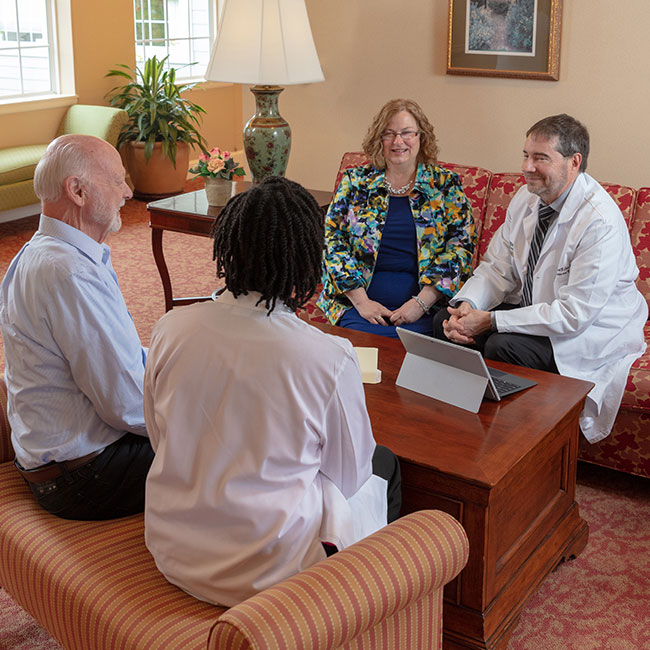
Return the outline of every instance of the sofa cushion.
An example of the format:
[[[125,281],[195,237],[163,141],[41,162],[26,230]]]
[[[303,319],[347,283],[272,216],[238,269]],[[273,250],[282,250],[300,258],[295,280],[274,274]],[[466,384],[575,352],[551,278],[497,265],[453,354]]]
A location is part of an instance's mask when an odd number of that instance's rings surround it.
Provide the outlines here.
[[[579,459],[587,461],[598,465],[641,476],[650,477],[650,413],[640,413],[622,407],[617,416],[612,431],[608,437],[591,445],[584,436],[580,436],[579,445]]]
[[[128,120],[128,114],[125,110],[113,107],[93,105],[76,104],[69,107],[60,124],[56,135],[71,134],[78,134],[91,135],[102,138],[115,147],[122,127]]]
[[[344,171],[349,168],[365,165],[369,164],[369,159],[365,153],[357,151],[358,152],[347,152],[343,154],[336,177],[333,191],[336,192]]]
[[[26,180],[6,185],[0,185],[0,211],[11,210],[25,206],[36,205],[32,214],[38,214],[40,210],[40,202],[34,191],[33,179]]]
[[[636,190],[633,188],[616,184],[602,182],[601,185],[615,201],[622,213],[629,230],[631,226],[635,208]]]
[[[622,407],[635,410],[646,412],[650,414],[650,345],[646,350],[644,354],[635,361],[629,373],[625,390],[622,400]],[[646,322],[644,329],[644,338],[646,342],[650,341],[650,322]],[[648,431],[648,437],[650,437],[650,431]]]
[[[37,144],[0,149],[0,185],[6,185],[23,181],[33,179],[35,168],[45,151],[47,144]]]
[[[63,520],[47,513],[38,505],[21,477],[11,463],[0,464],[0,584],[56,638],[69,650],[107,650],[127,647],[131,650],[150,650],[154,648],[185,650],[206,648],[209,632],[224,609],[197,600],[167,582],[157,570],[153,559],[145,547],[143,515],[103,522],[87,522]]]
[[[498,173],[491,176],[490,187],[481,234],[479,241],[477,263],[483,257],[493,235],[505,220],[506,212],[509,204],[519,188],[524,184],[523,174],[513,173]]]
[[[490,171],[479,167],[440,162],[440,165],[448,169],[457,173],[461,178],[464,191],[472,207],[472,214],[476,229],[477,243],[480,239],[483,225],[483,218],[490,181],[492,174]],[[479,249],[477,245],[474,255],[474,261],[473,265],[475,266],[478,259]]]

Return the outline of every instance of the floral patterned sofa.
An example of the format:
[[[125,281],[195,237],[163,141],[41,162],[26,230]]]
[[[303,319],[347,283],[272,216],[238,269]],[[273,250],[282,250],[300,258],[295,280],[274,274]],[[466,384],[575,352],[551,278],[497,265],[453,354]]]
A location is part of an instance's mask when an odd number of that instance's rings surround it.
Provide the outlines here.
[[[620,409],[612,432],[606,439],[592,445],[581,436],[579,451],[579,459],[632,474],[650,477],[650,345],[644,355],[634,363],[630,373]],[[475,257],[475,265],[479,262],[487,247],[491,237],[504,220],[508,204],[524,181],[520,173],[495,173],[483,168],[441,162],[440,164],[456,172],[461,176],[466,194],[471,203],[479,241]],[[650,186],[637,189],[615,184],[601,183],[618,205],[629,227],[631,239],[640,273],[636,283],[650,304]],[[369,162],[362,152],[350,152],[344,154],[335,184],[336,188],[344,169]],[[309,319],[325,323],[325,318],[315,305],[315,299],[306,307]],[[646,341],[650,344],[650,324],[646,324],[645,333]]]
[[[412,513],[335,555],[229,609],[199,601],[167,582],[157,569],[144,543],[143,515],[136,515],[111,521],[90,522],[61,520],[40,508],[14,465],[6,408],[6,387],[0,374],[0,585],[68,650],[337,650],[429,650],[442,648],[442,590],[465,566],[470,548],[463,527],[451,516],[434,509]],[[0,648],[4,647],[0,630]]]

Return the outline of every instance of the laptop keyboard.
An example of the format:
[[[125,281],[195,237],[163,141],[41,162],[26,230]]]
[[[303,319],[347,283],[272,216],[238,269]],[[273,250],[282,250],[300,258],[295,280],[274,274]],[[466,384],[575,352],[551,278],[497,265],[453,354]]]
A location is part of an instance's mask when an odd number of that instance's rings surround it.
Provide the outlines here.
[[[521,388],[518,385],[503,379],[492,376],[492,379],[499,395],[501,396],[511,390]]]

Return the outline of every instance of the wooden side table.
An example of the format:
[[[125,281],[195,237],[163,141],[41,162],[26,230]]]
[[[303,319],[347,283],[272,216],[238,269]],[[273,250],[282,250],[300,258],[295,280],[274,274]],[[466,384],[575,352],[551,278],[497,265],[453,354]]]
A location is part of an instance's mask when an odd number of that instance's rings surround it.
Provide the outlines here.
[[[163,287],[166,312],[176,306],[191,304],[198,301],[207,300],[212,296],[173,297],[171,280],[164,256],[163,247],[163,234],[164,230],[194,235],[208,237],[214,222],[222,208],[208,205],[204,189],[150,202],[147,206],[150,216],[150,226],[152,230],[152,248],[154,259],[160,275]],[[318,190],[308,190],[316,200],[320,206],[326,209],[331,201],[332,193]],[[245,181],[236,181],[234,192],[240,193],[251,187],[252,183]]]

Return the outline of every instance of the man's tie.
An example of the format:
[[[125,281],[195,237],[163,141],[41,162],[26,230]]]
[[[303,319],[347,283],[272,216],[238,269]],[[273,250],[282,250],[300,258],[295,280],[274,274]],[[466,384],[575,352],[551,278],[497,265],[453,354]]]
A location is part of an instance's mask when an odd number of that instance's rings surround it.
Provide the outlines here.
[[[532,295],[533,273],[548,229],[554,218],[557,214],[553,208],[540,203],[538,211],[538,220],[534,235],[531,244],[527,264],[527,271],[522,290],[522,295],[521,306],[528,306],[532,304]]]

